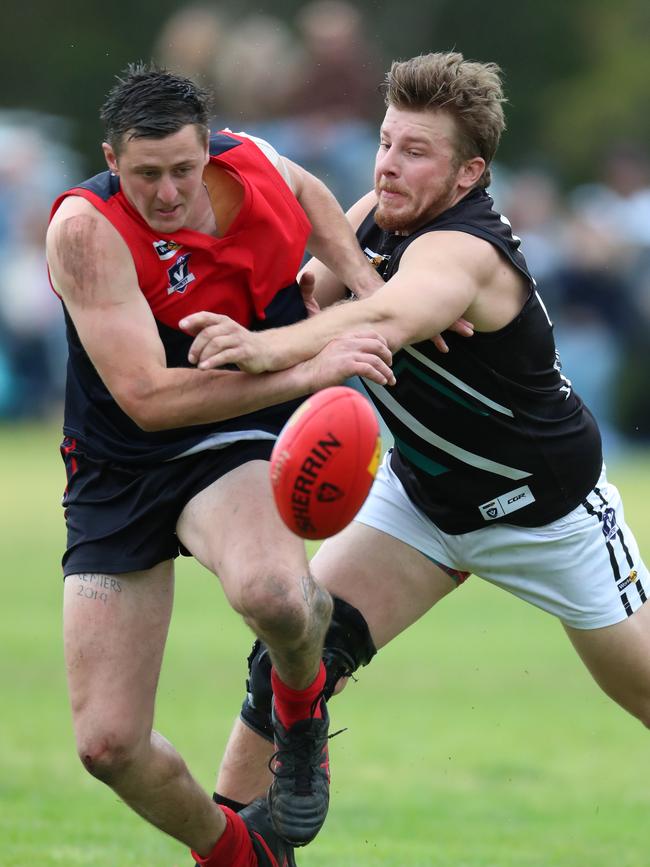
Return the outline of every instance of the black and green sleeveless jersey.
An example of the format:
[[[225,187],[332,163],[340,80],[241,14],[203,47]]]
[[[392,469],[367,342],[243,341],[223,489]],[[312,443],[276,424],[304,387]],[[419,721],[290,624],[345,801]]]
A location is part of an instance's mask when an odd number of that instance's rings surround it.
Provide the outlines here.
[[[502,329],[465,338],[446,331],[444,337],[451,351],[440,354],[430,340],[401,348],[393,358],[397,384],[391,388],[364,381],[369,395],[394,435],[395,444],[390,463],[412,500],[445,532],[455,534],[476,530],[496,520],[521,526],[540,526],[557,519],[576,507],[597,482],[602,463],[601,437],[593,417],[562,372],[554,341],[552,324],[507,220],[494,211],[492,199],[484,190],[473,190],[460,202],[408,237],[382,231],[374,221],[374,211],[369,213],[357,232],[359,243],[386,281],[396,272],[407,246],[424,233],[436,231],[463,231],[490,242],[523,275],[529,286],[528,298],[518,316]]]

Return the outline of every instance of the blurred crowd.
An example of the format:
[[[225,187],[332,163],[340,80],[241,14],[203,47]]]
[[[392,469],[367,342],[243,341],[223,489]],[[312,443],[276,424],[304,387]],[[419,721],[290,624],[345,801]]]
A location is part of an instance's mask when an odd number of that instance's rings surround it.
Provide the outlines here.
[[[645,371],[650,369],[650,350],[645,339],[650,323],[650,142],[612,142],[595,168],[592,182],[567,192],[548,168],[522,161],[516,170],[497,163],[491,193],[522,241],[523,249],[554,324],[564,371],[594,412],[603,431],[608,455],[627,446],[650,443],[650,399],[645,388]],[[315,0],[305,4],[290,23],[262,13],[235,18],[221,12],[218,6],[185,6],[165,21],[152,49],[153,58],[168,68],[194,77],[215,94],[214,125],[265,137],[279,152],[303,165],[327,183],[345,208],[372,187],[372,169],[383,105],[377,89],[388,61],[370,24],[348,0]],[[99,159],[87,173],[66,143],[66,131],[56,119],[28,114],[0,112],[0,245],[5,277],[0,284],[0,418],[44,417],[59,412],[65,372],[65,343],[59,302],[49,288],[42,242],[50,205],[57,193],[99,168]]]
[[[167,21],[154,45],[154,56],[162,65],[200,81],[215,94],[214,114],[219,126],[258,135],[270,141],[278,151],[299,163],[325,181],[345,208],[370,189],[372,182],[372,165],[376,148],[376,125],[382,114],[378,86],[383,76],[385,58],[378,48],[379,38],[357,7],[345,0],[317,0],[304,5],[290,24],[266,13],[256,13],[235,21],[210,6],[186,6]]]
[[[621,141],[609,144],[591,182],[562,193],[554,174],[535,165],[512,173],[497,165],[493,193],[498,210],[507,215],[522,243],[522,248],[554,325],[563,370],[598,419],[608,456],[626,446],[650,442],[650,398],[645,387],[646,371],[650,370],[650,354],[647,338],[650,328],[650,149],[635,142]]]
[[[28,112],[0,112],[0,258],[3,275],[0,285],[0,418],[41,418],[50,414],[61,404],[64,387],[66,350],[64,330],[59,302],[49,287],[44,250],[44,240],[51,202],[60,191],[81,177],[80,159],[65,143],[67,130],[61,120]]]

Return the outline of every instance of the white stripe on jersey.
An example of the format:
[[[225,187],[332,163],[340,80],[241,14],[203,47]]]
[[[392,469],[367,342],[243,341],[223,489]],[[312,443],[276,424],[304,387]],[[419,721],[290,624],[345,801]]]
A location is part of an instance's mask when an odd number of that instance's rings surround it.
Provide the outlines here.
[[[421,439],[448,454],[469,465],[498,475],[517,480],[530,477],[531,473],[504,465],[472,453],[440,437],[427,428],[416,418],[405,410],[384,388],[364,379],[364,386],[383,404],[408,428]]]
[[[488,398],[447,371],[428,358],[417,350],[410,346],[404,346],[403,350],[414,357],[422,364],[435,372],[440,376],[453,384],[460,390],[473,397],[480,402],[488,406],[498,412],[511,417],[515,417],[513,413],[510,409],[499,404]]]
[[[549,326],[554,326],[551,320],[546,307],[541,297],[536,290],[535,294],[540,305],[545,315],[548,322]]]
[[[216,432],[196,443],[184,451],[168,459],[171,461],[186,457],[202,451],[211,450],[218,450],[229,446],[235,443],[254,441],[273,441],[277,439],[276,435],[266,431],[253,429],[251,430]]]

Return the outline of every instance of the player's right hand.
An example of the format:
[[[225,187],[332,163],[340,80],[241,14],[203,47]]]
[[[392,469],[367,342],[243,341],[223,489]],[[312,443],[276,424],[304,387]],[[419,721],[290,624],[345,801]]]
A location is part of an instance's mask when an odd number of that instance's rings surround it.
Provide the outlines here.
[[[370,329],[348,333],[333,339],[313,358],[301,363],[311,379],[313,391],[342,383],[350,377],[359,376],[381,385],[395,385],[395,377],[391,368],[392,354],[383,336]]]

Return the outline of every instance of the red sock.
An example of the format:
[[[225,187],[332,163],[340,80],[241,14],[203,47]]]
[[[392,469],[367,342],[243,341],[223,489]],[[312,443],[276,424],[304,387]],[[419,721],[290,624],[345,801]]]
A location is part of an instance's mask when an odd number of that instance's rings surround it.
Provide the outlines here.
[[[202,858],[192,850],[191,855],[196,863],[204,867],[258,867],[258,858],[254,852],[247,828],[243,820],[234,812],[227,807],[219,806],[226,818],[226,828],[212,850],[206,858]]]
[[[295,722],[312,717],[317,718],[322,717],[319,701],[312,713],[312,706],[323,690],[326,682],[326,673],[324,665],[321,660],[319,671],[315,679],[310,686],[302,690],[296,690],[289,687],[281,680],[273,667],[271,674],[275,711],[276,715],[285,728],[290,728]]]

